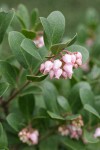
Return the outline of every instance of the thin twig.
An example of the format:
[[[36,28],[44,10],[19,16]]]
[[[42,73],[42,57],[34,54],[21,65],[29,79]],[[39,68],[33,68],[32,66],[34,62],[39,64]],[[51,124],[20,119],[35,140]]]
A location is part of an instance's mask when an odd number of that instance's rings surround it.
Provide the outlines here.
[[[27,81],[22,87],[10,96],[6,102],[5,101],[2,103],[2,107],[3,105],[4,107],[8,105],[10,102],[10,101],[14,100],[12,99],[15,98],[27,85],[31,82]]]

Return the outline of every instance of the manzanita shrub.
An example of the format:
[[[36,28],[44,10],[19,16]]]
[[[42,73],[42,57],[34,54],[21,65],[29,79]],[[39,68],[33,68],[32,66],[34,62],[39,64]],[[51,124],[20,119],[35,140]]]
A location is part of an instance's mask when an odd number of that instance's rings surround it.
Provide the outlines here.
[[[0,127],[0,150],[66,150],[100,150],[100,141],[98,137],[100,137],[100,88],[98,88],[100,85],[100,61],[93,55],[89,56],[89,52],[85,47],[92,51],[90,44],[91,42],[87,33],[84,41],[84,34],[89,30],[78,30],[79,35],[77,44],[75,42],[77,38],[77,34],[73,37],[71,39],[67,36],[64,37],[65,27],[65,19],[62,13],[58,11],[55,11],[49,14],[48,18],[40,17],[39,19],[39,13],[37,9],[34,9],[30,15],[26,7],[21,4],[16,11],[12,10],[6,12],[3,10],[0,11],[0,35],[1,51],[8,52],[2,46],[4,43],[5,37],[8,37],[9,48],[11,49],[9,56],[4,58],[0,62]],[[88,21],[86,28],[90,28],[92,33],[92,29],[95,29],[99,23],[98,19],[91,17],[91,13],[88,13]],[[89,69],[85,70],[83,65],[88,62]],[[98,58],[100,57],[100,53],[98,50]],[[77,45],[79,43],[84,46]]]

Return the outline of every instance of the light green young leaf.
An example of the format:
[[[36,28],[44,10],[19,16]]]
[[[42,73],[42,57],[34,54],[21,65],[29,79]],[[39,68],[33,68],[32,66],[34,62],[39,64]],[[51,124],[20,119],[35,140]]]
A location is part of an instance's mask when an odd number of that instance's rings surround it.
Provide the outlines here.
[[[6,31],[12,20],[14,16],[14,10],[12,10],[8,12],[0,11],[0,44],[2,42],[4,35]]]
[[[5,82],[0,82],[0,97],[8,90],[9,86],[9,84]]]

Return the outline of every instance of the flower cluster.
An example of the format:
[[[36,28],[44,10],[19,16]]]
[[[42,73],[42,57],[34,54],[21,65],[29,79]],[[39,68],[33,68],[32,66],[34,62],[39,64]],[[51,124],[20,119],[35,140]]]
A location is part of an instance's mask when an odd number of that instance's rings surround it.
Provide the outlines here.
[[[38,144],[38,138],[39,134],[38,130],[30,128],[24,128],[23,130],[22,128],[22,132],[21,130],[18,135],[20,139],[23,143],[25,143],[29,145],[34,145]]]
[[[73,68],[77,68],[82,65],[82,54],[79,52],[68,52],[67,50],[65,54],[61,56],[61,59],[56,59],[56,60],[52,58],[53,59],[48,60],[45,62],[41,64],[40,68],[40,72],[44,74],[44,75],[49,74],[51,79],[54,78],[59,79],[60,77],[65,79],[70,78],[71,80],[73,72]]]
[[[80,117],[71,122],[71,124],[65,125],[63,125],[58,128],[58,132],[63,136],[69,136],[70,138],[77,139],[78,140],[82,135],[82,128],[81,128],[84,124],[83,125],[83,121],[81,117],[80,115]]]
[[[33,41],[38,48],[40,48],[44,46],[44,43],[43,36],[38,36],[33,40],[35,41]]]

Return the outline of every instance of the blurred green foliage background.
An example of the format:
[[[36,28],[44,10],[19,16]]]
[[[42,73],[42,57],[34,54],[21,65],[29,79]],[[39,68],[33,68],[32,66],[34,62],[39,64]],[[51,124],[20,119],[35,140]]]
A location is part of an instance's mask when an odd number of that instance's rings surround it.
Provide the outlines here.
[[[66,32],[68,35],[72,35],[70,34],[76,32],[76,28],[78,24],[84,20],[85,12],[86,14],[87,9],[92,7],[96,9],[99,13],[100,11],[100,0],[0,0],[0,7],[4,7],[2,6],[6,5],[6,7],[10,8],[14,8],[16,9],[18,5],[18,4],[22,3],[26,5],[31,12],[32,8],[38,8],[40,12],[40,16],[46,16],[52,11],[56,10],[63,11],[61,12],[65,15],[66,19]]]

